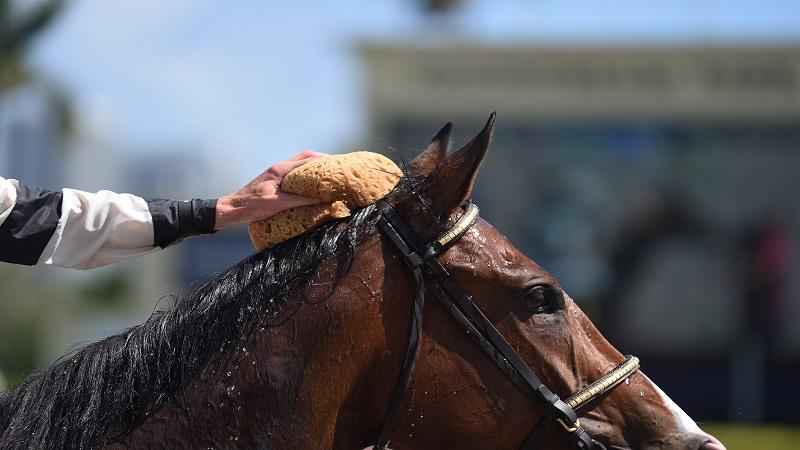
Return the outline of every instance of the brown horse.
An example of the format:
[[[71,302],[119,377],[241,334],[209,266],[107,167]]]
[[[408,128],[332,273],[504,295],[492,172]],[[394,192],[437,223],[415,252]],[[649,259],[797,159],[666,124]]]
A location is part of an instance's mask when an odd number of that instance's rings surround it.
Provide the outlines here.
[[[360,449],[374,445],[383,425],[399,375],[408,339],[414,288],[409,270],[395,246],[375,228],[379,210],[369,206],[347,221],[331,225],[251,257],[192,292],[175,307],[122,334],[80,350],[0,396],[0,448],[171,448]],[[438,259],[546,385],[564,399],[622,362],[624,356],[608,343],[551,275],[520,252],[499,232],[482,219]],[[390,444],[393,449],[517,449],[544,413],[472,341],[440,305],[428,301],[415,370]],[[604,396],[593,401],[579,419],[590,434],[610,448],[712,450],[725,449],[716,439],[705,433],[645,375],[639,371]],[[449,125],[411,165],[411,172],[388,200],[417,233],[428,239],[455,223],[488,149],[492,120],[478,137],[448,158]],[[554,428],[541,448],[571,448],[563,433]],[[540,294],[529,295],[534,286]]]

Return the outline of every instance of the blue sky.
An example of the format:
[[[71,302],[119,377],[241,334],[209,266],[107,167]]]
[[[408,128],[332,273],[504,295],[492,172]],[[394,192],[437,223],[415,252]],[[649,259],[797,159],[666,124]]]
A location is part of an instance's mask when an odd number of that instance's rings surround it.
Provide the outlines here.
[[[363,39],[424,39],[446,25],[421,16],[416,2],[408,0],[271,1],[130,0],[126,1],[76,0],[53,29],[37,43],[30,60],[71,92],[77,111],[90,123],[100,127],[121,153],[155,149],[192,149],[222,168],[241,183],[265,167],[304,148],[336,152],[357,141],[365,132],[363,77],[353,45]],[[461,10],[447,22],[448,32],[480,43],[525,42],[586,42],[609,41],[639,44],[647,42],[711,43],[772,41],[800,43],[800,0],[746,1],[687,1],[657,2],[626,0],[601,2],[577,0],[466,0]]]

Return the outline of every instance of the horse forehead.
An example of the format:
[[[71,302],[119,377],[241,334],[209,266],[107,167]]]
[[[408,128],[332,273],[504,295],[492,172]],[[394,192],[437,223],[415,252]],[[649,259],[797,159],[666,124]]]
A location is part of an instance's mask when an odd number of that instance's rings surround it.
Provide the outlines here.
[[[498,267],[507,269],[512,267],[528,269],[542,276],[551,277],[547,271],[520,251],[503,233],[498,230],[489,222],[480,217],[473,227],[465,233],[462,239],[464,241],[460,246],[464,254],[471,258],[486,258],[495,262]]]

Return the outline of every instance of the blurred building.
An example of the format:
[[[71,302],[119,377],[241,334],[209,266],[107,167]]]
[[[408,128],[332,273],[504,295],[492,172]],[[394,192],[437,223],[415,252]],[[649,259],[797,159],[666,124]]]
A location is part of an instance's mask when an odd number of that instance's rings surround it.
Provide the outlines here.
[[[193,240],[170,249],[88,272],[45,267],[30,268],[5,264],[0,266],[0,283],[4,287],[0,310],[0,372],[14,383],[31,368],[45,364],[84,342],[93,341],[145,320],[155,308],[168,306],[161,299],[180,292],[183,287],[235,262],[252,251],[245,229],[222,232],[217,238]],[[102,119],[83,116],[68,136],[64,134],[48,91],[34,82],[0,94],[0,176],[18,179],[27,184],[52,189],[69,187],[90,191],[104,189],[134,193],[145,197],[188,198],[208,195],[209,185],[217,187],[214,168],[202,157],[170,148],[137,151],[122,148]],[[0,390],[6,382],[0,379]]]
[[[493,110],[499,112],[494,142],[474,195],[483,215],[531,257],[549,269],[622,351],[642,355],[646,372],[700,419],[800,420],[782,398],[800,366],[800,332],[791,325],[800,318],[800,266],[783,257],[778,289],[750,296],[754,254],[741,245],[748,229],[777,223],[787,232],[782,255],[800,254],[800,205],[794,198],[800,186],[800,47],[662,47],[545,45],[540,47],[472,45],[468,42],[447,40],[429,44],[395,42],[363,44],[360,49],[367,73],[367,94],[372,148],[384,148],[390,156],[411,159],[444,122],[453,121],[456,147],[475,135]],[[769,311],[757,326],[751,317],[759,311]]]
[[[63,151],[60,140],[61,135],[59,124],[48,93],[31,84],[27,84],[0,94],[0,175],[21,180],[31,185],[54,188],[59,184],[60,166],[63,161]]]

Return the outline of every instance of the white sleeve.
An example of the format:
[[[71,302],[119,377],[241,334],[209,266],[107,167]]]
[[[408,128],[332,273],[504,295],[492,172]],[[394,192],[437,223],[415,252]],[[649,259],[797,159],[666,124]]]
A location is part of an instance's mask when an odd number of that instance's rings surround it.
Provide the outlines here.
[[[119,194],[108,191],[92,193],[71,189],[63,189],[61,213],[56,229],[40,257],[38,263],[81,269],[87,269],[107,265],[117,261],[145,254],[159,249],[154,244],[153,222],[146,200],[130,194]]]
[[[6,219],[10,214],[16,204],[18,184],[17,180],[10,179],[10,181],[0,176],[0,227],[4,223]]]
[[[26,265],[47,264],[80,269],[87,269],[102,266],[164,248],[187,237],[215,232],[216,199],[195,199],[184,201],[161,199],[146,199],[133,195],[102,191],[91,193],[73,189],[54,191],[24,185],[17,181],[0,178],[0,261]]]

